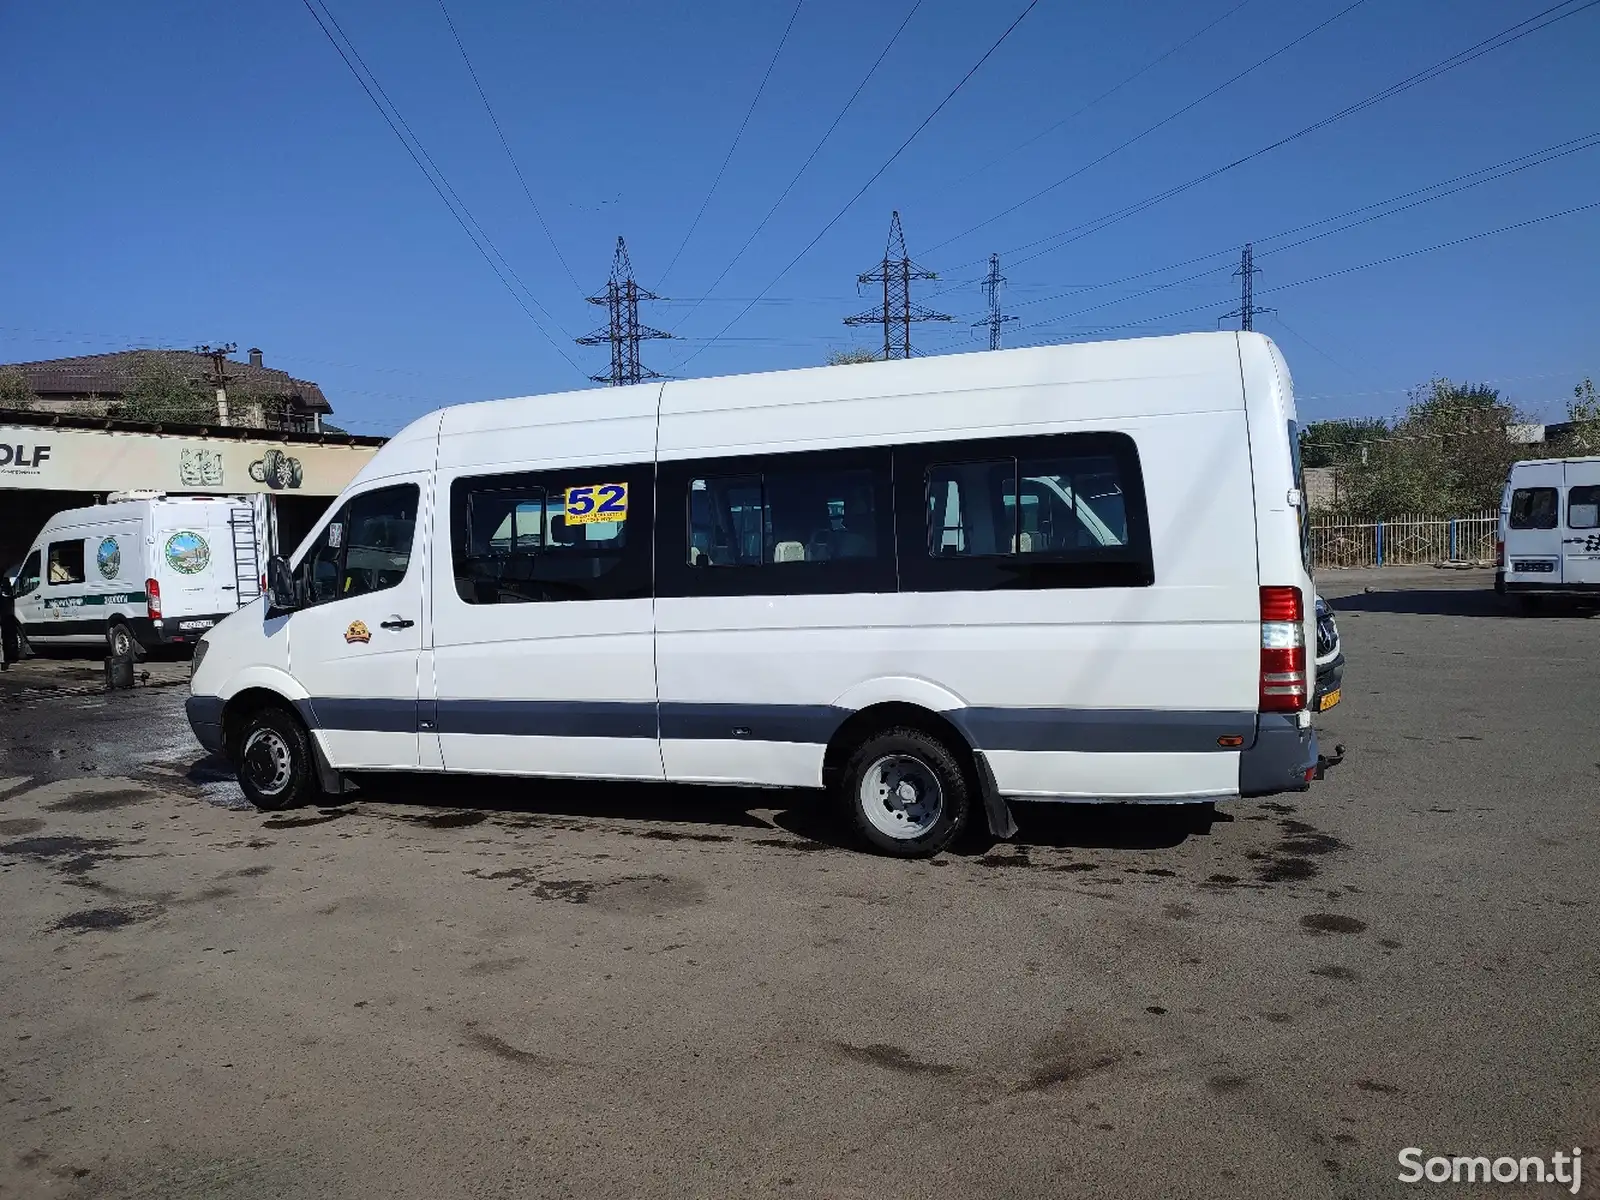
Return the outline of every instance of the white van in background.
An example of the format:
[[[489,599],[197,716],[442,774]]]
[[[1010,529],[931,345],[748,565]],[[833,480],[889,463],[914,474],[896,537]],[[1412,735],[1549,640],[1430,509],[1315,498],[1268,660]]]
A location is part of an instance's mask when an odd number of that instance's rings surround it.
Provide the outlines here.
[[[15,583],[15,611],[29,642],[35,645],[106,645],[113,655],[162,645],[195,643],[211,626],[261,595],[262,515],[246,498],[168,497],[158,493],[113,493],[106,504],[62,511],[46,522],[23,561]]]
[[[1527,608],[1553,597],[1586,598],[1600,603],[1600,456],[1589,457],[1522,461],[1512,465],[1504,490],[1499,521],[1497,590],[1519,600]]]
[[[201,744],[232,757],[246,795],[261,808],[283,808],[340,786],[343,772],[418,771],[830,788],[861,839],[891,854],[930,854],[949,844],[980,804],[994,833],[1012,832],[1005,799],[1188,803],[1305,789],[1318,763],[1311,713],[1315,624],[1292,383],[1280,351],[1260,334],[1221,333],[1015,350],[612,388],[452,407],[417,420],[382,448],[293,556],[269,563],[269,595],[210,631],[197,649],[188,714]]]

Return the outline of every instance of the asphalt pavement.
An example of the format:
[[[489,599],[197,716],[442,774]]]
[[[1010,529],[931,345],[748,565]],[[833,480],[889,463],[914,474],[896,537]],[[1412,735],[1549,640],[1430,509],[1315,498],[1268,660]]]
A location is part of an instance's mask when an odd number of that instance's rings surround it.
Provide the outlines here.
[[[95,665],[24,664],[0,685],[0,1197],[697,1197],[1382,1196],[1418,1190],[1396,1180],[1398,1151],[1524,1156],[1586,1148],[1585,1195],[1600,1192],[1595,815],[1600,795],[1600,618],[1504,616],[1481,572],[1336,573],[1319,582],[1338,613],[1348,661],[1343,703],[1319,721],[1325,743],[1344,742],[1347,759],[1306,794],[1206,808],[1018,807],[1019,838],[907,864],[842,847],[826,814],[809,794],[479,781],[370,789],[344,803],[269,817],[248,809],[220,763],[201,756],[182,718],[182,670],[165,665],[132,693],[98,691]],[[1566,1194],[1548,1185],[1493,1194]]]

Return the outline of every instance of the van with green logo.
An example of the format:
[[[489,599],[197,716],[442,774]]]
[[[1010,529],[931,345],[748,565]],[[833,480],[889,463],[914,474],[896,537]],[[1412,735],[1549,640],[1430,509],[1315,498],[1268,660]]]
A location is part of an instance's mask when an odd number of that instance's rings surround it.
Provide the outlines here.
[[[160,645],[193,644],[220,620],[261,595],[262,522],[249,499],[222,497],[168,496],[152,493],[112,493],[107,503],[57,512],[37,535],[17,574],[15,611],[32,645],[106,645],[110,654],[122,655]]]

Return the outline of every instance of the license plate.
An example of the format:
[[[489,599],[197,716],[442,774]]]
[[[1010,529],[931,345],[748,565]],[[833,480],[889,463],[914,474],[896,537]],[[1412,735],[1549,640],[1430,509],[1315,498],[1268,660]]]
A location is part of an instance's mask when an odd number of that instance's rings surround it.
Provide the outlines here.
[[[1325,711],[1333,707],[1339,703],[1342,697],[1342,689],[1334,689],[1321,697],[1318,706],[1318,711]]]

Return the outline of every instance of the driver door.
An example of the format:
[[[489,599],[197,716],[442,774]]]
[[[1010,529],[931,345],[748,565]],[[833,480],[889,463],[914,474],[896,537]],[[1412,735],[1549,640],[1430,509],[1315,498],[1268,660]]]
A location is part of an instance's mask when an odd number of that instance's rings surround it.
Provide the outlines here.
[[[337,768],[414,769],[420,765],[417,674],[424,630],[425,506],[429,493],[428,475],[392,477],[345,497],[295,567],[296,585],[304,606],[287,616],[290,671],[309,693],[312,729],[331,765]]]

